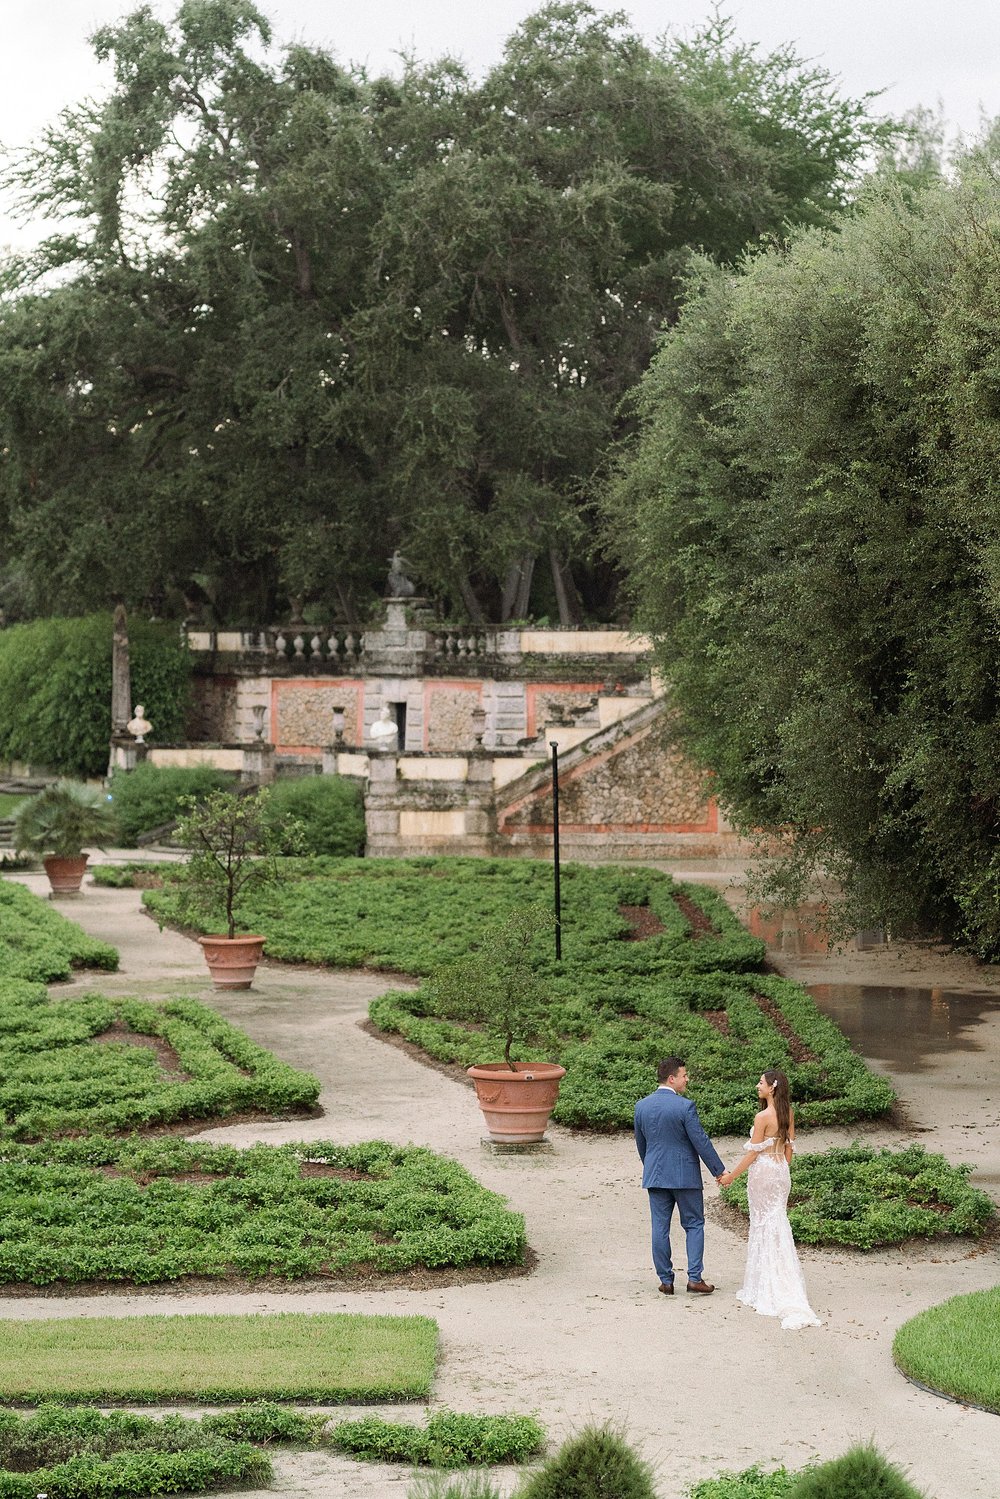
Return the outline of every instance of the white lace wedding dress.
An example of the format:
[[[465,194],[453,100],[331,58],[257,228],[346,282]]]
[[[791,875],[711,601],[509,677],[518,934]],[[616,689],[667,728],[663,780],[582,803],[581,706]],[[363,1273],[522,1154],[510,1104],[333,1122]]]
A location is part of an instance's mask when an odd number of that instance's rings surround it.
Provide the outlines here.
[[[778,1317],[784,1330],[822,1325],[809,1305],[806,1289],[787,1214],[787,1205],[790,1188],[790,1173],[783,1149],[777,1153],[775,1137],[757,1143],[748,1142],[746,1149],[757,1152],[757,1158],[748,1169],[748,1194],[750,1214],[749,1244],[743,1285],[737,1293],[737,1299],[761,1315]]]

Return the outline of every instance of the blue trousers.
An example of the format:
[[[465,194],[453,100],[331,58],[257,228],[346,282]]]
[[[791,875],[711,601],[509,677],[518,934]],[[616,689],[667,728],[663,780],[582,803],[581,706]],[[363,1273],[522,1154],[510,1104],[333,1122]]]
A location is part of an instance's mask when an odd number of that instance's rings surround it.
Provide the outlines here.
[[[672,1284],[674,1279],[670,1240],[670,1226],[675,1204],[686,1236],[687,1266],[687,1277],[690,1282],[703,1279],[704,1233],[704,1213],[703,1190],[699,1188],[647,1188],[652,1226],[652,1255],[654,1268],[662,1284]]]

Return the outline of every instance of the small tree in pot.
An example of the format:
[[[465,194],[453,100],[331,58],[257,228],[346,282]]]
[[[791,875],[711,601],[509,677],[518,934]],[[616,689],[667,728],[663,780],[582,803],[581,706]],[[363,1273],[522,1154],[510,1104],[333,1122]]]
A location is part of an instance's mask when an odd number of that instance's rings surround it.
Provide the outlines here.
[[[566,1069],[554,1063],[519,1063],[514,1054],[519,1046],[543,1044],[550,1036],[548,1009],[551,993],[537,971],[536,941],[541,934],[551,932],[552,916],[537,907],[515,909],[502,921],[485,928],[476,951],[436,972],[431,982],[437,1012],[450,1018],[482,1024],[504,1038],[504,1060],[469,1067],[492,1140],[501,1143],[532,1143],[542,1139]]]
[[[60,781],[46,787],[22,807],[16,817],[15,840],[18,850],[42,855],[53,895],[72,895],[79,892],[87,865],[86,846],[104,847],[117,833],[116,819],[104,793],[78,782]]]
[[[267,790],[242,795],[232,791],[215,791],[199,803],[189,802],[189,809],[178,821],[174,837],[190,851],[182,887],[182,907],[194,922],[213,921],[224,911],[226,934],[199,937],[216,989],[250,988],[266,937],[255,934],[237,934],[241,905],[248,895],[274,885],[281,878],[277,855],[293,851],[300,827],[290,820],[279,824],[269,814]]]

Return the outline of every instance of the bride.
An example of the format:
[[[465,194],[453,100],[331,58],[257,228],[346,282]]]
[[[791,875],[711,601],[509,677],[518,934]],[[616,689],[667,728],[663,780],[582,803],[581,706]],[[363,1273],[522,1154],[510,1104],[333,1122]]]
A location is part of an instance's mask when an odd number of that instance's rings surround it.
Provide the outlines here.
[[[748,1195],[750,1218],[748,1253],[743,1287],[736,1293],[739,1300],[762,1315],[779,1317],[782,1328],[791,1329],[821,1325],[810,1306],[787,1215],[787,1205],[790,1188],[790,1164],[794,1146],[794,1119],[786,1076],[778,1069],[764,1071],[756,1088],[764,1107],[757,1113],[746,1152],[738,1165],[719,1179],[719,1186],[728,1187],[744,1170],[748,1171]]]

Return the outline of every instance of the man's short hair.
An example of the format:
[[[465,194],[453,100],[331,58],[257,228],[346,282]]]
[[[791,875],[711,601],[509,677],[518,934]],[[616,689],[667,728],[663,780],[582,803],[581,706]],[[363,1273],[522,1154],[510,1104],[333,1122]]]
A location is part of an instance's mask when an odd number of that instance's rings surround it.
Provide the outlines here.
[[[658,1083],[666,1083],[671,1076],[675,1076],[686,1065],[681,1058],[674,1056],[669,1056],[658,1062],[657,1075]]]

